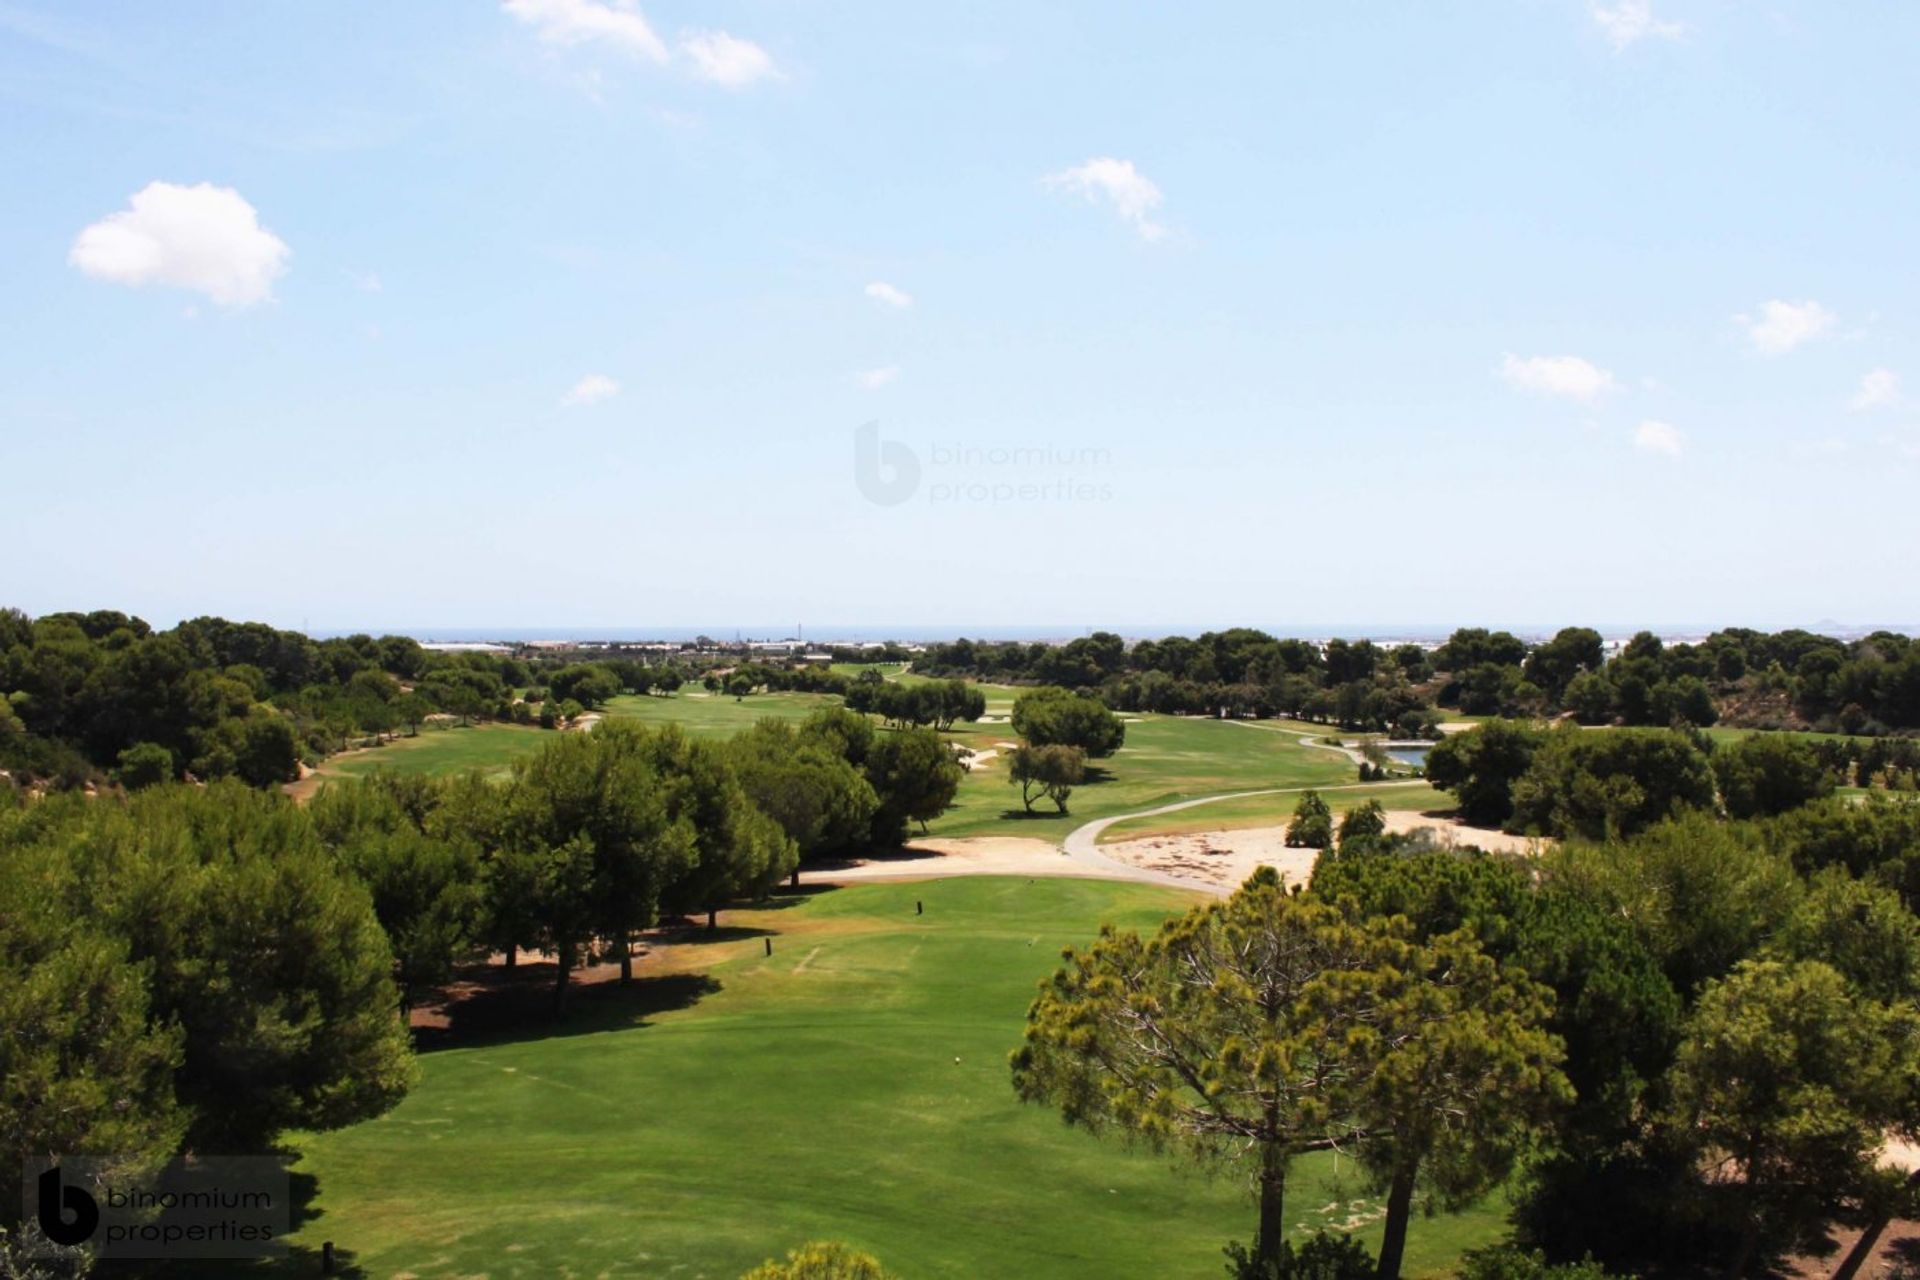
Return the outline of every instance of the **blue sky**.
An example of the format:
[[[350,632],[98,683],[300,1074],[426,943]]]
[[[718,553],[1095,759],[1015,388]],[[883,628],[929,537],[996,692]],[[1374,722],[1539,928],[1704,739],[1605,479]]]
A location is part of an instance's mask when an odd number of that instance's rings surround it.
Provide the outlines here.
[[[1913,77],[1920,7],[1748,0],[1515,0],[1389,5],[1077,6],[726,2],[0,4],[0,600],[32,611],[119,606],[161,623],[207,611],[317,629],[620,626],[1109,626],[1136,632],[1220,625],[1917,622],[1920,461],[1920,159]],[[909,456],[911,476],[856,456],[861,424]]]

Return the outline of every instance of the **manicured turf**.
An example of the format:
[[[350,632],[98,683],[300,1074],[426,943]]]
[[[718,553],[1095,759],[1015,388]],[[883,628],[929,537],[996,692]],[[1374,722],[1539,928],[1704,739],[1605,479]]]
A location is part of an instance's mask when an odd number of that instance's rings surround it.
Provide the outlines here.
[[[473,769],[503,773],[513,760],[533,754],[555,738],[555,731],[516,725],[478,724],[467,727],[429,728],[412,737],[402,736],[380,747],[357,751],[328,760],[318,772],[323,776],[358,777],[382,770],[403,774],[451,774]]]
[[[1008,686],[982,685],[988,704],[985,721],[956,724],[947,736],[964,747],[1002,753],[965,777],[954,808],[929,825],[928,836],[1024,836],[1057,841],[1085,821],[1205,796],[1268,788],[1328,787],[1355,783],[1355,766],[1339,752],[1301,745],[1303,735],[1319,742],[1331,732],[1326,726],[1280,721],[1235,724],[1200,717],[1128,716],[1126,745],[1111,759],[1093,762],[1094,779],[1076,789],[1064,818],[1043,801],[1031,816],[1022,809],[1017,788],[1007,782],[1005,746],[1016,738],[1007,720],[1020,690]],[[430,732],[377,750],[340,757],[321,771],[328,776],[356,776],[384,767],[409,772],[449,773],[474,768],[502,774],[512,759],[539,750],[552,732],[515,726],[485,725]],[[677,723],[703,738],[734,735],[763,717],[797,720],[841,701],[830,694],[764,693],[738,699],[693,688],[667,698],[624,694],[607,704],[606,715],[654,724]],[[1296,797],[1272,795],[1129,824],[1123,834],[1135,835],[1285,822]],[[1425,807],[1443,798],[1416,788],[1386,788],[1380,794],[1391,807]]]
[[[1774,734],[1808,742],[1825,741],[1848,741],[1850,736],[1845,734],[1805,731],[1734,728],[1715,726],[1705,730],[1706,735],[1717,743],[1728,744],[1759,734]],[[1859,735],[1853,735],[1853,740],[1864,741]]]
[[[605,709],[608,715],[656,724],[672,722],[682,725],[690,733],[702,736],[725,737],[749,727],[761,718],[801,719],[820,708],[838,706],[841,700],[833,695],[798,693],[762,693],[739,698],[723,694],[711,694],[695,685],[666,698],[643,695],[621,695],[611,700]]]
[[[642,974],[682,968],[623,994],[616,986],[578,994],[568,1022],[423,1054],[421,1084],[391,1115],[341,1132],[296,1139],[317,1195],[296,1244],[335,1240],[368,1277],[732,1277],[807,1238],[839,1238],[874,1252],[908,1280],[1109,1280],[1113,1277],[1212,1277],[1222,1272],[1221,1245],[1252,1234],[1254,1212],[1238,1184],[1174,1171],[1167,1160],[1066,1128],[1051,1111],[1017,1102],[1005,1067],[1033,991],[1064,944],[1090,941],[1102,920],[1148,929],[1189,900],[1148,886],[1062,879],[962,878],[839,889],[723,917],[722,942],[671,948],[642,962]],[[1331,1155],[1300,1159],[1289,1184],[1289,1220],[1308,1230],[1354,1219],[1377,1242],[1379,1202]],[[1461,1249],[1487,1243],[1503,1231],[1497,1209],[1414,1221],[1408,1274],[1442,1274]],[[308,1274],[310,1252],[282,1274]],[[773,932],[774,955],[764,956],[760,930]]]
[[[1225,800],[1169,814],[1139,818],[1114,824],[1101,833],[1102,843],[1148,836],[1186,834],[1195,832],[1283,826],[1290,820],[1301,795],[1296,792]],[[1421,812],[1452,809],[1452,796],[1421,782],[1376,784],[1322,792],[1322,796],[1336,816],[1373,798],[1389,812]]]
[[[1044,801],[1030,818],[1022,813],[1018,788],[1008,782],[1003,756],[967,776],[954,808],[931,824],[929,835],[1012,835],[1057,840],[1089,819],[1147,809],[1185,799],[1259,788],[1325,786],[1355,781],[1355,765],[1337,752],[1302,747],[1297,734],[1208,719],[1149,715],[1128,720],[1125,746],[1112,758],[1091,763],[1108,777],[1074,789],[1067,818],[1055,815]],[[980,749],[1014,738],[1007,724],[958,725],[955,739]]]

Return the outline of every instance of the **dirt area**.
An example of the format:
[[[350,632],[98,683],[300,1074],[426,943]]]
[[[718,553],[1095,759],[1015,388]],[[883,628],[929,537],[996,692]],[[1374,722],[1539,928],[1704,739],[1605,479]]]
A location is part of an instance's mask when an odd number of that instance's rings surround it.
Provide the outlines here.
[[[1305,884],[1310,877],[1318,850],[1286,847],[1283,827],[1269,827],[1177,835],[1147,837],[1101,845],[1100,852],[1117,862],[1213,887],[1225,888],[1243,883],[1261,864],[1274,867],[1288,884]]]
[[[1447,846],[1472,845],[1490,852],[1522,854],[1536,852],[1548,842],[1536,837],[1509,834],[1492,828],[1470,826],[1443,812],[1389,812],[1385,817],[1388,832],[1399,834],[1423,827],[1436,830],[1442,844]]]
[[[986,766],[999,756],[999,751],[995,749],[984,749],[970,752],[960,758],[960,762],[964,768],[971,772]]]
[[[1101,870],[1078,863],[1050,841],[1024,837],[922,838],[893,854],[832,864],[817,864],[801,870],[801,884],[940,877],[960,875],[1060,875],[1102,878]]]
[[[1306,884],[1319,850],[1287,847],[1283,825],[1141,838],[1101,845],[1100,852],[1120,863],[1214,887],[1236,887],[1262,865],[1275,867],[1288,883]],[[1397,812],[1386,814],[1388,831],[1401,834],[1421,827],[1434,830],[1443,845],[1475,845],[1493,852],[1529,853],[1541,842],[1488,829],[1467,827],[1442,814]]]

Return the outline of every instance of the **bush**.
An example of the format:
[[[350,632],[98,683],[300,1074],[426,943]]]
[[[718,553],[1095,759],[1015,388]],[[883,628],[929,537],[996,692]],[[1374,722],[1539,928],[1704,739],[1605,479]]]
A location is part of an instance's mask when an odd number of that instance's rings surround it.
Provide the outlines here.
[[[1547,1262],[1545,1255],[1538,1251],[1526,1252],[1511,1244],[1469,1252],[1464,1258],[1459,1280],[1608,1280],[1608,1273],[1590,1257],[1578,1263],[1554,1265]]]
[[[172,754],[165,747],[149,742],[141,742],[119,753],[115,780],[129,790],[135,790],[173,780],[175,769]]]
[[[1302,847],[1324,849],[1332,846],[1334,828],[1330,808],[1316,791],[1308,791],[1300,799],[1285,834],[1285,842],[1288,847]]]
[[[836,1242],[812,1242],[789,1252],[784,1263],[770,1260],[742,1276],[742,1280],[891,1280],[875,1257],[856,1251]]]
[[[1282,1243],[1282,1256],[1276,1266],[1264,1266],[1251,1250],[1236,1241],[1224,1249],[1228,1258],[1227,1273],[1234,1280],[1374,1280],[1375,1262],[1365,1247],[1348,1235],[1332,1235],[1322,1231],[1296,1250],[1291,1241]]]

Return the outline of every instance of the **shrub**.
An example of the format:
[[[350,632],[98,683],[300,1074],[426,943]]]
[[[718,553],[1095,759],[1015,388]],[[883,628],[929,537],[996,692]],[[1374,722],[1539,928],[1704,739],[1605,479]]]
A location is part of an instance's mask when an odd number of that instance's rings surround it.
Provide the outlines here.
[[[891,1280],[876,1258],[835,1242],[812,1242],[790,1251],[784,1262],[770,1260],[742,1276],[742,1280]]]
[[[1350,1236],[1321,1232],[1296,1249],[1291,1241],[1282,1243],[1282,1256],[1275,1266],[1263,1265],[1252,1250],[1237,1242],[1228,1245],[1224,1251],[1228,1257],[1227,1274],[1234,1280],[1374,1280],[1375,1262],[1364,1246]]]

